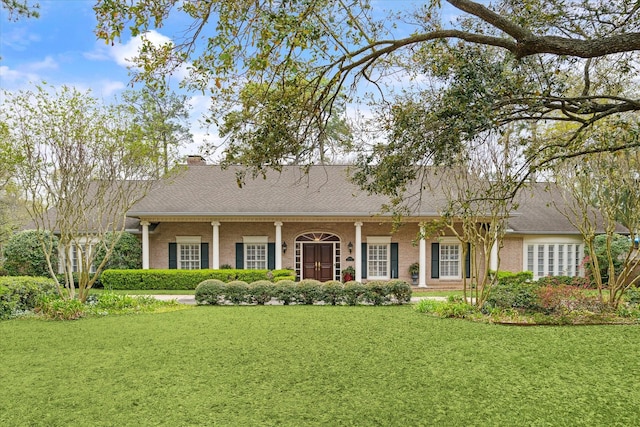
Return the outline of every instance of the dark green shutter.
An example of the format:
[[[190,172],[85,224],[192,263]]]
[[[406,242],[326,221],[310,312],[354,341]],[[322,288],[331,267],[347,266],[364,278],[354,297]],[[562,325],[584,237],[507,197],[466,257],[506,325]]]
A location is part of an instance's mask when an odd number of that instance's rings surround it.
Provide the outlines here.
[[[169,269],[177,269],[177,243],[169,243],[169,257],[168,255],[169,263]]]
[[[362,252],[361,255],[361,277],[366,279],[367,275],[367,244],[362,242],[361,247]]]
[[[390,249],[391,251],[391,278],[396,279],[399,277],[398,274],[399,254],[398,249],[398,243],[391,243]]]
[[[208,247],[209,247],[208,243],[201,243],[201,249],[200,247],[201,253],[201,269],[208,269],[209,267],[209,252]]]
[[[267,267],[270,271],[275,269],[275,243],[268,243],[267,251]]]
[[[439,243],[432,243],[431,246],[431,278],[439,278]]]
[[[244,244],[242,243],[236,243],[236,269],[244,269]]]
[[[471,276],[471,244],[467,242],[467,252],[465,258],[465,270],[466,278],[470,278]]]

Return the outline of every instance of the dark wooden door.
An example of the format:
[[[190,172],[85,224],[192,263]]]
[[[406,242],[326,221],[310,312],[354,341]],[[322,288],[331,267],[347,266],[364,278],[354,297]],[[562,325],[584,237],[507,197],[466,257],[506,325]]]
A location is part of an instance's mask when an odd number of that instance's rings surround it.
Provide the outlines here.
[[[333,244],[321,243],[305,243],[303,246],[303,279],[315,279],[323,282],[333,279]]]

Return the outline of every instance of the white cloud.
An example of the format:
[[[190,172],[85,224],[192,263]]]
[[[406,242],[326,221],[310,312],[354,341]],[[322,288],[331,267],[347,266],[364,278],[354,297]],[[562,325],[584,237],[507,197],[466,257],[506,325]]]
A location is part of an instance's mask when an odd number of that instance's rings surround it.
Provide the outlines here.
[[[104,80],[99,83],[99,87],[98,91],[102,97],[109,97],[113,95],[113,94],[126,88],[126,85],[120,81],[116,81]]]
[[[2,31],[2,37],[0,37],[0,45],[7,46],[14,50],[18,51],[22,51],[26,50],[31,43],[35,42],[40,41],[39,35],[32,33],[28,33],[26,27],[16,28],[9,31]]]
[[[14,89],[18,87],[23,86],[31,82],[37,82],[41,80],[41,79],[37,74],[9,68],[8,66],[0,66],[0,81],[2,81],[2,89]]]
[[[174,44],[172,39],[154,30],[152,30],[132,38],[127,42],[123,44],[115,44],[111,46],[106,45],[102,42],[96,42],[96,47],[93,51],[84,53],[83,56],[90,60],[114,60],[120,67],[127,68],[134,66],[134,60],[138,55],[143,44],[143,40],[147,40],[155,46],[159,46],[165,44]],[[188,75],[187,65],[185,64],[178,69],[173,75],[181,79]]]
[[[44,60],[27,64],[26,66],[29,70],[36,71],[45,70],[58,69],[58,63],[50,56],[46,56]]]

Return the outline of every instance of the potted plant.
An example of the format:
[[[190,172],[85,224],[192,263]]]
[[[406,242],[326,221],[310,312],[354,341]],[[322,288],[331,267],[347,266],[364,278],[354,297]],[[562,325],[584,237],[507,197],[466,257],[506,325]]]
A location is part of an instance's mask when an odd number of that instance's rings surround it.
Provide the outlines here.
[[[354,280],[355,276],[355,271],[354,267],[350,266],[348,266],[342,270],[342,274],[343,282],[348,282]]]
[[[414,285],[414,286],[418,284],[419,270],[419,263],[417,262],[413,262],[409,267],[409,272],[411,275],[412,281],[412,285]]]

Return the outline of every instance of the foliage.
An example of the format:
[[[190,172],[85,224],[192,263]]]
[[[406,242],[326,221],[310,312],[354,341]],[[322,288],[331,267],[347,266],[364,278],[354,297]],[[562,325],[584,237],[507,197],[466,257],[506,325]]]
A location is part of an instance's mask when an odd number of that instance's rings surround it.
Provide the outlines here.
[[[561,285],[577,287],[584,289],[588,288],[591,284],[588,278],[579,276],[545,276],[538,278],[537,283],[541,286],[561,286]]]
[[[326,304],[335,305],[341,304],[343,300],[343,286],[342,282],[333,280],[334,281],[328,281],[323,283],[323,294],[322,299]]]
[[[51,279],[40,277],[26,277],[12,276],[10,277],[0,277],[0,320],[10,318],[20,313],[34,310],[36,306],[38,299],[44,296],[51,296],[56,292],[54,283]]]
[[[597,288],[602,302],[606,302],[613,308],[617,308],[626,289],[632,286],[640,280],[637,270],[640,266],[640,252],[636,250],[631,243],[636,239],[640,224],[640,188],[638,184],[638,175],[640,171],[640,149],[636,148],[609,153],[591,153],[579,159],[564,162],[554,168],[555,179],[565,186],[564,204],[556,207],[579,231],[585,243],[585,252],[590,255],[585,258],[585,267],[591,280]],[[583,143],[589,145],[608,144],[612,141],[638,141],[638,132],[632,127],[640,122],[636,119],[630,118],[625,122],[606,121],[600,124],[583,138]],[[628,238],[616,234],[621,226],[629,231]]]
[[[306,305],[311,305],[321,300],[323,295],[322,283],[316,280],[312,279],[304,279],[297,283],[296,289],[297,293],[296,299],[298,303]]]
[[[375,305],[382,305],[389,301],[390,292],[386,281],[370,281],[365,284],[365,291],[363,295],[363,298],[365,302]]]
[[[226,284],[225,289],[225,298],[233,304],[239,304],[246,303],[250,301],[250,294],[249,287],[248,283],[240,280],[236,280],[230,282]]]
[[[144,290],[167,289],[195,289],[199,283],[210,278],[226,282],[240,280],[248,283],[260,280],[266,280],[271,272],[274,281],[289,279],[293,275],[291,270],[276,270],[269,272],[269,270],[245,270],[239,269],[209,270],[205,269],[201,270],[159,270],[105,270],[100,277],[101,283],[105,289],[116,290]]]
[[[409,303],[411,301],[412,293],[412,289],[410,285],[406,282],[401,280],[392,280],[387,283],[387,289],[389,296],[393,297],[397,304]]]
[[[486,4],[468,0],[452,0],[446,3],[456,9],[453,23],[443,19],[450,14],[439,0],[391,11],[370,0],[277,3],[233,2],[135,2],[101,0],[96,4],[97,36],[108,43],[130,34],[137,37],[177,16],[190,22],[180,41],[156,45],[142,36],[143,49],[135,60],[134,79],[156,84],[186,63],[191,71],[182,85],[194,91],[205,92],[214,100],[208,121],[217,124],[217,118],[227,116],[222,131],[230,137],[225,159],[230,163],[239,160],[257,172],[293,159],[311,163],[319,157],[308,154],[322,151],[322,141],[331,131],[331,119],[344,105],[366,99],[377,116],[365,125],[367,142],[384,134],[394,146],[382,162],[368,162],[394,174],[392,164],[411,165],[448,160],[464,142],[501,133],[512,124],[528,129],[518,137],[527,150],[525,165],[537,168],[557,155],[570,157],[584,147],[574,137],[600,120],[640,111],[633,89],[640,43],[638,10],[626,0],[594,3],[531,0],[524,4],[507,0]],[[534,126],[544,127],[552,122],[573,124],[562,136],[539,143]],[[360,148],[364,158],[385,144],[363,144]],[[598,150],[614,150],[629,144],[612,140],[611,146],[600,146]],[[376,176],[376,181],[385,186],[384,176]],[[397,80],[408,82],[399,91]]]
[[[7,18],[11,21],[17,21],[22,18],[38,18],[40,5],[37,3],[29,2],[26,0],[3,0],[0,2],[0,6],[8,12]]]
[[[275,295],[275,291],[273,283],[267,280],[260,280],[251,283],[248,290],[251,297],[251,301],[259,305],[263,305],[271,300]]]
[[[47,231],[27,230],[13,235],[4,248],[4,255],[5,259],[4,266],[8,274],[16,276],[24,275],[33,276],[49,276],[46,252],[50,253],[51,264],[57,269],[58,238],[51,233]],[[43,250],[43,242],[47,242],[51,246]]]
[[[77,299],[63,299],[57,295],[53,296],[40,298],[36,308],[38,312],[47,318],[54,320],[76,320],[86,315],[86,307],[84,303]]]
[[[608,307],[600,301],[597,295],[590,295],[585,293],[583,288],[565,285],[546,285],[538,288],[536,292],[540,309],[547,314],[561,315],[582,310],[588,311],[592,313],[600,313]]]
[[[296,302],[297,292],[297,287],[296,283],[292,280],[284,279],[286,280],[279,280],[275,283],[274,288],[274,297],[280,301],[284,305],[289,305],[292,303]]]
[[[0,122],[10,123],[8,139],[13,151],[22,154],[15,168],[16,179],[24,190],[27,211],[36,230],[55,230],[60,237],[58,244],[65,257],[61,261],[65,278],[62,284],[56,278],[57,269],[50,239],[41,239],[47,262],[48,273],[56,282],[61,297],[75,299],[76,289],[73,277],[74,270],[78,271],[78,296],[84,302],[110,256],[117,239],[113,239],[100,264],[95,263],[96,252],[92,246],[97,242],[103,242],[106,232],[120,234],[124,232],[127,211],[144,196],[151,186],[156,152],[142,137],[141,129],[135,122],[127,110],[120,105],[105,105],[89,94],[64,86],[57,88],[41,85],[31,90],[4,93],[0,117]],[[70,255],[75,251],[75,262]]]
[[[197,304],[204,304],[215,305],[219,304],[224,296],[225,283],[216,279],[207,279],[198,284],[195,290],[195,300]]]
[[[96,249],[95,263],[99,265],[102,264],[108,248],[114,246],[111,255],[105,264],[104,269],[141,269],[142,250],[140,241],[133,234],[127,233],[119,234],[107,233],[103,242],[98,245]],[[118,242],[113,243],[114,238]]]
[[[155,150],[154,158],[156,162],[154,174],[157,179],[168,173],[179,160],[179,148],[193,141],[188,128],[189,109],[187,96],[174,93],[168,89],[166,78],[154,85],[143,87],[140,91],[128,90],[122,94],[122,100],[133,116],[136,123],[141,127],[143,136]]]
[[[344,299],[346,304],[352,306],[356,305],[361,302],[361,300],[366,291],[365,286],[361,283],[357,281],[350,281],[344,284]]]
[[[529,277],[530,272],[525,272],[525,274],[511,274],[502,276],[498,283],[493,289],[483,306],[483,310],[486,311],[494,307],[503,308],[513,308],[527,310],[538,310],[538,303],[536,291],[541,286],[537,283],[528,281],[523,277]]]
[[[632,248],[631,240],[628,236],[624,236],[616,233],[612,235],[608,244],[607,240],[607,236],[602,234],[594,237],[593,244],[594,253],[597,258],[597,265],[599,266],[602,283],[605,287],[609,283],[610,279],[609,274],[609,258],[611,258],[615,275],[614,278],[620,275],[625,267],[626,255]],[[594,267],[591,263],[586,263],[589,276],[594,277],[593,273],[588,271]],[[585,251],[585,256],[591,256],[587,248]]]
[[[410,265],[408,270],[410,274],[415,275],[417,275],[419,272],[419,263],[417,262],[415,262]]]

